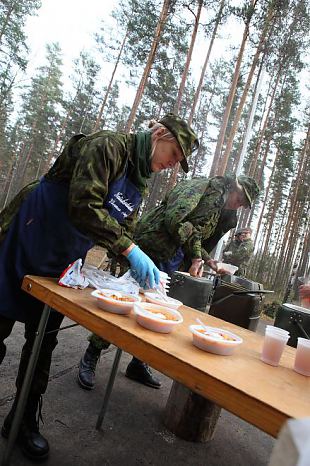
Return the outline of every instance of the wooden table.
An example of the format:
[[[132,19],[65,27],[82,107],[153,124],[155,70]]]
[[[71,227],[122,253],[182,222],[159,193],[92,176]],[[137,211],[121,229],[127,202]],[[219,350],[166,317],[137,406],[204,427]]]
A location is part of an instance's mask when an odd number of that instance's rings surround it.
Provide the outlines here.
[[[185,321],[169,335],[155,333],[143,328],[137,324],[132,316],[122,316],[109,313],[99,309],[94,298],[90,296],[91,289],[75,290],[58,286],[55,279],[25,276],[22,287],[25,291],[66,316],[127,352],[146,362],[156,369],[241,418],[271,435],[276,437],[283,423],[290,418],[299,418],[310,416],[310,378],[298,374],[292,370],[296,349],[286,346],[279,368],[264,364],[260,359],[263,337],[250,331],[208,315],[203,315],[198,311],[185,306],[180,309]],[[204,323],[233,331],[242,337],[244,341],[231,356],[225,357],[211,354],[200,350],[193,346],[188,326],[195,322],[196,317],[202,318]]]

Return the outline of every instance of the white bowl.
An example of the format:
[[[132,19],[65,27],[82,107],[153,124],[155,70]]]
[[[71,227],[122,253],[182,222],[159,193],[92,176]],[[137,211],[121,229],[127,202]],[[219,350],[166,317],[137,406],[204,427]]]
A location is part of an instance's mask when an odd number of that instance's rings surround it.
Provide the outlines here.
[[[139,297],[124,293],[115,290],[105,289],[97,289],[90,294],[96,298],[97,298],[97,305],[103,310],[117,314],[121,314],[126,315],[130,313],[133,308],[134,303],[139,302],[141,300]],[[116,299],[112,298],[113,294],[114,295],[120,298],[124,298],[129,301],[122,301],[116,298]]]
[[[191,325],[189,328],[192,333],[193,337],[193,344],[197,347],[205,351],[220,355],[230,355],[234,352],[235,348],[243,342],[242,338],[231,332],[223,329],[207,326],[206,327],[209,333],[207,334],[202,333],[201,330],[204,330],[204,327],[200,325]],[[221,339],[218,334],[226,335],[231,338],[234,340],[229,340]]]
[[[238,269],[238,267],[231,264],[226,263],[222,262],[218,262],[217,264],[217,268],[219,269],[223,269],[228,272],[228,273],[233,275]]]
[[[160,305],[161,306],[168,307],[171,309],[177,309],[184,304],[180,301],[176,299],[167,296],[165,301],[162,296],[158,294],[157,294],[155,290],[154,292],[145,292],[144,295],[146,299],[147,302]]]
[[[180,312],[174,309],[168,307],[164,307],[160,305],[149,303],[141,302],[134,304],[134,312],[136,319],[137,323],[146,328],[155,332],[164,333],[170,333],[175,326],[183,322],[183,318]],[[165,318],[164,316],[169,317]]]

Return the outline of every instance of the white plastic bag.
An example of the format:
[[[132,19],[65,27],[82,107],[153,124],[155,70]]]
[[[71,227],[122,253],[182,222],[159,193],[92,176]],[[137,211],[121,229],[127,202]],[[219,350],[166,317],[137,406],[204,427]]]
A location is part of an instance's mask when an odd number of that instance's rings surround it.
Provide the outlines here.
[[[62,273],[59,279],[58,283],[60,286],[69,287],[77,289],[83,289],[87,287],[89,283],[87,279],[81,270],[82,264],[82,259],[79,259],[69,265]]]
[[[108,272],[96,268],[96,267],[89,265],[84,265],[82,270],[88,281],[90,286],[96,289],[111,289],[138,296],[139,292],[139,285],[131,275],[129,270],[122,276],[117,278],[112,275]]]

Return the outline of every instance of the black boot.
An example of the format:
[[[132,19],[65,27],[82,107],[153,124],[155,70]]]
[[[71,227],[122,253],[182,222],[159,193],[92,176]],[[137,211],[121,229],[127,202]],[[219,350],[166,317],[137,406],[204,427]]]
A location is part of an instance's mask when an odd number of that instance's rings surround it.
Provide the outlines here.
[[[17,438],[17,443],[21,448],[24,455],[34,461],[42,461],[48,458],[49,451],[49,445],[46,439],[39,433],[39,418],[42,419],[41,414],[42,397],[39,395],[29,395],[29,396],[20,428]],[[8,438],[13,420],[17,404],[17,398],[16,398],[11,409],[11,410],[5,419],[2,428],[1,433],[4,438]],[[37,411],[39,407],[39,412],[37,417]]]
[[[158,389],[161,387],[161,382],[153,375],[151,370],[149,366],[145,363],[135,358],[133,358],[131,362],[128,364],[125,376],[147,386]]]
[[[84,355],[81,359],[79,364],[78,381],[79,385],[84,389],[89,390],[93,389],[95,385],[95,373],[96,367],[101,351],[99,350],[90,343]]]

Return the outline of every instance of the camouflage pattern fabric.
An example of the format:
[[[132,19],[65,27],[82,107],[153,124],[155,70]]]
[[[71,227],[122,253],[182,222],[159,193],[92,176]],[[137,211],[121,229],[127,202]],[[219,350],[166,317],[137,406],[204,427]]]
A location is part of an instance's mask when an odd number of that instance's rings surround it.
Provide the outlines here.
[[[236,266],[239,268],[235,275],[241,276],[245,276],[248,263],[253,253],[254,249],[253,240],[249,239],[242,241],[238,239],[234,239],[227,244],[223,251],[223,261]],[[230,252],[233,253],[229,255],[225,255],[225,252]]]
[[[206,252],[211,253],[216,246],[220,240],[227,232],[236,227],[237,223],[237,210],[222,209],[217,225],[212,235],[207,239],[203,240],[203,247]],[[191,253],[187,250],[186,246],[183,246],[183,251],[185,255],[183,263],[179,269],[187,272],[191,266]]]
[[[235,227],[237,223],[236,211],[223,209],[227,196],[229,184],[229,178],[216,177],[209,180],[205,178],[179,183],[167,196],[161,205],[142,216],[137,225],[134,239],[144,252],[152,257],[155,262],[170,259],[174,254],[181,243],[185,254],[185,271],[190,267],[193,254],[201,254],[205,261],[210,258],[209,254],[222,236],[230,229]],[[109,342],[92,333],[87,340],[98,350],[108,349]],[[119,260],[122,265],[124,259],[120,255]],[[175,238],[172,236],[173,232],[177,232]],[[178,245],[174,239],[178,237]]]
[[[177,140],[184,156],[184,159],[179,163],[186,174],[189,170],[187,160],[187,159],[191,154],[194,150],[198,149],[199,145],[197,136],[191,127],[182,119],[178,116],[172,113],[167,113],[159,122],[167,128],[174,136]]]
[[[250,208],[252,207],[253,203],[258,196],[260,191],[260,189],[256,181],[252,178],[244,175],[240,175],[237,179],[239,183],[242,187],[246,196]]]
[[[210,259],[207,241],[214,233],[219,222],[220,216],[228,196],[231,177],[224,177],[204,178],[181,182],[169,193],[160,205],[141,217],[137,225],[134,238],[141,248],[157,262],[166,261],[172,258],[181,245],[189,259],[202,257],[205,261]]]
[[[144,133],[133,134],[117,133],[109,131],[101,131],[88,136],[77,135],[70,139],[63,151],[47,174],[45,175],[47,180],[70,184],[68,203],[69,214],[72,222],[78,229],[96,243],[117,255],[129,247],[132,242],[132,236],[137,216],[137,210],[127,217],[126,221],[122,226],[101,206],[108,192],[109,184],[124,175],[127,169],[135,178],[138,170],[136,148],[139,135]],[[6,231],[25,197],[37,186],[38,180],[26,186],[11,202],[8,207],[0,213],[0,242],[4,237]],[[141,172],[139,190],[143,196],[147,193],[146,179]]]
[[[100,351],[106,349],[108,349],[111,343],[107,341],[93,333],[89,335],[87,339],[91,344],[94,347],[98,350]]]

